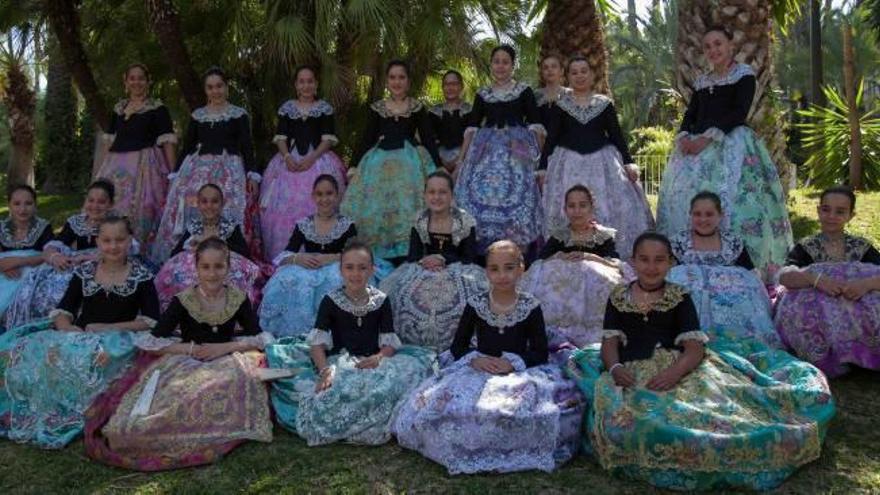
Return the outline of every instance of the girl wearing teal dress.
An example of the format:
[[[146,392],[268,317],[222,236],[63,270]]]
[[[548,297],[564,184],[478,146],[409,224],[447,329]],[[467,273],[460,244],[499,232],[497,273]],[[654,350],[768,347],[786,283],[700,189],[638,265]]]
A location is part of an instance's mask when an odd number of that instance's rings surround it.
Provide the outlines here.
[[[19,185],[12,188],[7,197],[10,216],[0,222],[0,314],[3,314],[15,295],[22,280],[32,267],[42,264],[45,259],[41,249],[53,239],[52,226],[45,220],[36,216],[36,191],[28,185]]]

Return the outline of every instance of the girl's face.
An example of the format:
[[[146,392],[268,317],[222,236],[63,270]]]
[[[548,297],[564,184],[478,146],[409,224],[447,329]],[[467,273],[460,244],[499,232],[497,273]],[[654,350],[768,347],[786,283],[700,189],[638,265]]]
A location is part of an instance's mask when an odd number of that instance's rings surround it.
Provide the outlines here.
[[[197,207],[203,219],[209,221],[213,221],[219,218],[223,209],[223,199],[220,192],[213,188],[209,187],[204,189],[198,194],[197,201]]]
[[[144,70],[139,67],[132,67],[124,76],[124,84],[126,92],[130,97],[142,97],[147,93],[149,85],[148,78]]]
[[[703,38],[703,50],[706,57],[710,64],[715,68],[726,68],[731,62],[733,58],[733,43],[728,39],[724,33],[717,31],[709,31]]]
[[[574,91],[581,93],[592,91],[592,73],[586,61],[575,61],[569,65],[568,81]]]
[[[27,190],[16,190],[11,196],[9,200],[9,208],[12,219],[17,223],[24,224],[30,222],[34,215],[36,210],[36,206],[33,196]]]
[[[323,180],[314,187],[312,194],[312,198],[316,206],[318,213],[322,216],[329,216],[335,213],[338,206],[339,196],[337,191],[330,182]]]
[[[851,201],[846,195],[832,193],[826,195],[817,208],[818,216],[822,232],[828,234],[834,234],[843,232],[847,223],[854,217]]]
[[[486,265],[487,274],[491,287],[495,290],[506,292],[510,292],[515,291],[517,284],[523,273],[524,267],[517,253],[512,249],[502,249],[493,251],[487,256]]]
[[[708,199],[703,199],[695,202],[690,211],[692,228],[699,234],[705,236],[713,235],[717,230],[722,219],[722,215],[717,208],[714,202]]]
[[[510,55],[510,54],[503,50],[497,50],[490,60],[492,76],[496,82],[502,84],[507,82],[512,78],[513,70],[513,60]]]
[[[672,265],[672,260],[670,252],[664,243],[652,240],[641,242],[633,256],[633,264],[640,283],[646,287],[655,287],[662,284],[668,271]]]
[[[112,207],[113,203],[106,191],[103,189],[97,187],[88,190],[83,209],[87,216],[91,220],[98,220],[103,218]]]
[[[560,61],[554,57],[546,57],[541,64],[541,76],[546,86],[554,87],[562,84],[564,73]]]
[[[460,100],[463,89],[463,82],[454,74],[449,74],[443,79],[442,88],[445,100],[448,101],[456,101]]]
[[[209,103],[218,104],[222,104],[226,102],[228,94],[228,88],[226,82],[218,75],[209,75],[204,82],[204,89]]]
[[[354,249],[343,254],[340,263],[340,269],[345,285],[349,290],[358,291],[365,289],[374,271],[373,263],[369,253],[361,249]]]
[[[386,79],[386,87],[393,97],[399,99],[404,98],[408,92],[410,83],[408,75],[404,67],[400,66],[394,66],[387,72]]]
[[[102,258],[106,261],[115,262],[124,262],[131,245],[131,236],[126,226],[120,222],[115,223],[105,224],[100,229],[96,241],[97,246]]]
[[[301,69],[296,77],[295,88],[297,94],[300,99],[312,100],[316,97],[318,84],[314,73],[308,69]]]
[[[225,282],[229,269],[228,252],[220,249],[212,249],[208,248],[200,253],[196,262],[196,268],[199,285],[205,289],[214,290],[218,290]]]
[[[440,212],[448,210],[451,206],[452,200],[452,190],[450,189],[448,181],[440,177],[433,177],[427,181],[424,196],[425,203],[432,212]]]
[[[584,227],[594,220],[593,211],[593,207],[589,197],[582,191],[573,191],[566,195],[564,211],[572,227]]]

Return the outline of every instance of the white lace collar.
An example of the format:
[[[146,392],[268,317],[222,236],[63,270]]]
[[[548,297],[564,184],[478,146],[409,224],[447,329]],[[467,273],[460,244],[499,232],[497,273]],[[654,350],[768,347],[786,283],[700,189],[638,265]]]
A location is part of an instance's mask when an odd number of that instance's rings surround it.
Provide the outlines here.
[[[145,101],[143,106],[131,115],[145,113],[154,110],[163,106],[162,101],[158,99],[148,98]],[[130,99],[125,98],[117,102],[114,108],[114,112],[119,115],[124,116],[125,112],[124,111]]]
[[[93,237],[97,235],[98,229],[97,225],[92,226],[88,221],[86,213],[79,213],[68,218],[67,223],[78,237]]]
[[[534,90],[537,106],[547,105],[558,101],[566,95],[571,93],[571,88],[560,86],[555,94],[549,93],[547,87],[541,87]]]
[[[580,247],[591,248],[603,244],[609,240],[615,239],[617,231],[615,229],[596,224],[591,232],[587,237],[575,239],[572,235],[571,229],[567,227],[555,231],[550,235],[555,238],[564,243],[565,247]]]
[[[472,229],[476,228],[476,220],[469,213],[462,209],[454,207],[451,210],[452,226],[451,233],[453,245],[458,246],[460,242],[469,236]],[[415,228],[423,244],[430,244],[431,240],[428,229],[430,217],[430,210],[426,209],[419,214],[415,223]]]
[[[12,219],[8,218],[0,222],[0,242],[6,249],[20,249],[33,248],[36,242],[42,234],[49,223],[44,219],[37,217],[33,217],[30,222],[26,236],[19,240],[15,239],[15,231]]]
[[[300,119],[304,121],[310,118],[316,118],[325,115],[332,115],[334,111],[332,106],[324,100],[318,100],[306,111],[301,110],[294,99],[285,102],[278,110],[278,115],[286,117],[292,120]]]
[[[589,99],[585,107],[578,104],[573,95],[569,93],[561,97],[557,102],[557,106],[579,122],[585,125],[598,116],[612,103],[611,99],[605,95],[599,94],[593,94]]]
[[[484,87],[478,90],[478,94],[486,103],[507,102],[518,99],[523,92],[529,89],[529,86],[521,82],[515,81],[513,85],[508,88],[498,90],[490,86]]]
[[[95,278],[98,264],[96,260],[83,263],[74,268],[74,272],[82,281],[82,289],[84,296],[91,296],[102,290],[108,293],[113,293],[123,297],[129,296],[135,292],[139,284],[153,279],[153,274],[143,263],[134,258],[129,258],[130,267],[128,275],[126,279],[123,283],[109,286],[104,286],[97,282]]]
[[[367,291],[369,295],[367,303],[363,305],[355,305],[351,299],[345,294],[343,286],[328,293],[328,295],[337,306],[344,311],[357,317],[362,317],[369,313],[379,309],[382,305],[386,298],[386,294],[373,286],[368,286]]]
[[[303,218],[296,223],[297,227],[306,239],[310,242],[324,246],[332,243],[342,237],[349,229],[354,222],[347,217],[342,215],[338,215],[336,223],[330,231],[326,234],[322,235],[318,233],[314,215],[310,215]]]
[[[844,250],[842,258],[835,257],[828,253],[822,240],[826,237],[821,233],[815,235],[804,238],[799,243],[815,262],[857,262],[861,260],[865,254],[872,246],[870,242],[861,237],[851,235],[847,233],[844,234]]]
[[[472,110],[472,106],[469,102],[462,101],[459,106],[455,107],[446,103],[436,104],[429,109],[430,113],[442,118],[444,113],[452,114],[457,111],[461,117],[469,114]]]
[[[196,121],[204,123],[216,123],[236,119],[245,115],[247,115],[247,111],[240,107],[231,104],[227,104],[223,111],[218,113],[210,112],[206,106],[201,107],[192,112],[191,116]]]
[[[409,118],[412,114],[422,110],[424,106],[422,102],[416,98],[408,97],[408,106],[405,112],[400,114],[392,112],[388,107],[386,99],[379,100],[371,104],[371,109],[378,113],[382,118]]]
[[[517,292],[517,300],[514,309],[509,313],[502,315],[498,315],[491,310],[489,297],[489,293],[485,292],[474,296],[468,299],[468,303],[474,309],[478,316],[490,326],[500,329],[512,327],[525,320],[531,313],[536,308],[540,306],[539,300],[530,294],[522,292]]]
[[[233,233],[237,224],[234,222],[226,218],[221,216],[218,221],[218,237],[222,240],[226,241]],[[198,217],[192,219],[187,227],[187,230],[192,237],[199,237],[203,235],[205,230],[205,226],[202,218]]]
[[[680,232],[670,239],[674,254],[679,263],[684,264],[731,266],[735,264],[744,247],[742,240],[727,230],[719,230],[721,248],[717,251],[701,251],[694,249],[692,231],[688,229]]]
[[[706,88],[729,85],[735,84],[744,77],[749,76],[755,76],[755,72],[750,65],[739,63],[734,66],[724,77],[718,78],[711,72],[701,74],[696,80],[694,84],[694,90],[699,91]]]

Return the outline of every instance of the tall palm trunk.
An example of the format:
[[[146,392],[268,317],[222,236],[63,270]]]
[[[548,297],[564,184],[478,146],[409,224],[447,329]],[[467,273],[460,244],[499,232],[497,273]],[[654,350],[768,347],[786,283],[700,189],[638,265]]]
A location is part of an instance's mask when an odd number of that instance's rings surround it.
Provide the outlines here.
[[[189,107],[193,110],[203,105],[205,101],[205,96],[199,76],[193,65],[184,41],[180,26],[178,12],[172,0],[145,0],[151,27],[168,59],[169,64],[173,72],[182,94]]]
[[[34,185],[34,156],[36,96],[29,80],[23,69],[23,65],[18,60],[10,60],[6,66],[5,84],[0,90],[2,94],[2,102],[6,109],[8,116],[10,133],[11,151],[7,171],[7,188],[20,184]]]
[[[608,60],[603,23],[594,0],[548,0],[542,29],[543,35],[541,50],[541,58],[550,54],[558,54],[565,58],[578,54],[586,57],[594,77],[594,91],[604,93],[609,93],[608,68]]]
[[[850,128],[849,179],[850,184],[853,188],[858,190],[863,188],[863,173],[861,139],[860,120],[856,92],[855,60],[852,27],[848,19],[843,22],[843,37],[844,79],[845,93],[848,109],[848,120]]]
[[[43,133],[44,148],[41,157],[40,174],[44,192],[61,193],[77,190],[83,177],[88,177],[88,168],[82,164],[80,155],[77,151],[77,121],[76,98],[73,88],[71,76],[61,56],[57,41],[50,39],[48,49],[48,65],[45,104],[42,111],[44,116]]]

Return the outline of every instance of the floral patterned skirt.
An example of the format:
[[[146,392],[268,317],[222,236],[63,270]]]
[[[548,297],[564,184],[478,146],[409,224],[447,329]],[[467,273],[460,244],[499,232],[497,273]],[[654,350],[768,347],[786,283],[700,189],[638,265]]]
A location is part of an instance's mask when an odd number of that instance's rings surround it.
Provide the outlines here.
[[[145,354],[138,357],[136,365],[97,398],[86,414],[85,435],[86,453],[92,458],[108,464],[144,471],[165,470],[212,463],[246,440],[269,442],[273,439],[267,388],[253,372],[264,360],[261,353],[250,352],[231,354],[215,360],[204,362],[183,355],[169,355],[158,358]]]
[[[0,433],[13,441],[31,443],[43,448],[62,448],[82,432],[85,421],[84,413],[91,403],[111,382],[125,371],[134,356],[135,349],[130,332],[104,331],[97,333],[52,331],[49,320],[44,320],[13,329],[0,336],[0,372],[5,380],[5,394],[0,394]]]
[[[23,281],[34,267],[28,266],[19,268],[19,275],[16,279],[8,277],[4,274],[0,274],[0,315],[5,315],[6,310],[12,303]],[[0,253],[0,258],[25,257],[35,256],[41,254],[39,251],[31,250],[16,250]],[[6,329],[0,327],[0,334]]]
[[[424,269],[417,263],[407,263],[399,267],[384,280],[379,288],[389,296],[393,311],[395,332],[403,343],[425,347],[440,352],[447,350],[450,346],[468,298],[488,290],[488,282],[484,270],[479,266],[471,264],[452,263],[443,270],[436,272]]]
[[[357,227],[359,238],[370,246],[377,257],[389,259],[407,255],[410,231],[417,214],[424,208],[423,194],[425,178],[436,168],[424,147],[415,147],[406,141],[403,148],[392,150],[384,150],[375,146],[364,155],[350,184],[341,206],[341,213],[353,220]]]
[[[287,169],[286,163],[280,154],[276,154],[269,163],[263,176],[260,197],[260,220],[264,254],[265,259],[272,260],[286,247],[297,221],[315,212],[315,205],[311,195],[315,179],[319,176],[325,174],[333,176],[339,184],[339,197],[344,198],[346,174],[345,166],[338,156],[331,151],[327,151],[318,159],[310,169],[302,172],[292,172]],[[294,149],[291,153],[295,160],[299,160],[303,157]]]
[[[476,132],[461,169],[455,190],[456,204],[470,213],[477,221],[476,234],[481,253],[494,241],[508,239],[523,247],[538,239],[544,232],[544,219],[539,189],[534,175],[540,153],[533,133],[524,127],[509,127],[504,129],[482,128]]]
[[[869,369],[880,370],[880,291],[871,291],[855,302],[842,297],[832,297],[818,290],[807,288],[796,290],[786,290],[777,304],[775,318],[776,327],[784,342],[801,358],[812,363],[832,377],[844,374],[848,369],[848,363]],[[851,281],[880,276],[880,266],[863,263],[816,263],[806,269],[811,273],[839,280]]]
[[[817,459],[830,421],[836,412],[826,378],[818,369],[784,352],[719,330],[715,341],[710,343],[702,363],[669,392],[654,392],[643,387],[649,379],[672,364],[678,356],[678,352],[657,349],[652,358],[625,364],[636,376],[637,386],[631,389],[619,388],[602,366],[598,344],[575,352],[567,371],[578,383],[591,404],[586,421],[588,439],[584,448],[596,457],[602,466],[616,475],[645,481],[662,488],[684,490],[706,490],[730,487],[764,490],[778,486],[799,467]]]
[[[266,348],[266,354],[270,368],[295,368],[301,370],[296,377],[273,381],[271,396],[277,420],[283,426],[305,439],[310,446],[321,445],[343,440],[352,443],[376,445],[389,441],[391,436],[390,424],[399,404],[409,392],[431,374],[435,364],[435,354],[427,349],[411,346],[402,346],[393,357],[383,359],[378,368],[361,370],[354,368],[357,360],[345,352],[328,357],[328,364],[336,366],[336,375],[331,388],[316,394],[314,390],[317,378],[309,354],[309,347],[303,338],[288,338]]]
[[[407,396],[394,423],[394,432],[400,445],[417,451],[426,457],[445,466],[451,474],[486,472],[509,472],[535,469],[549,472],[573,457],[578,449],[584,406],[583,398],[572,381],[565,379],[559,366],[546,365],[529,368],[500,377],[473,369],[468,363],[480,354],[474,351],[441,370],[439,375],[429,379]]]
[[[33,268],[21,277],[17,291],[7,309],[5,317],[5,328],[11,329],[48,317],[49,313],[59,304],[73,276],[73,269],[58,270],[48,264],[44,263]],[[95,250],[83,250],[73,254],[80,255],[91,254]]]
[[[723,228],[728,228],[743,240],[755,265],[767,280],[783,263],[792,243],[792,232],[782,188],[777,170],[763,143],[749,127],[739,126],[731,132],[720,142],[713,141],[698,155],[684,155],[676,149],[664,171],[657,207],[657,230],[669,237],[689,228],[690,201],[697,193],[705,190],[717,193],[721,198],[725,215]]]
[[[194,252],[186,250],[179,253],[167,261],[159,271],[154,280],[154,284],[157,291],[162,312],[166,309],[176,294],[198,283]],[[228,284],[246,293],[253,306],[257,306],[260,302],[261,290],[260,292],[261,271],[259,266],[246,258],[234,252],[230,252],[230,264],[227,279]]]

